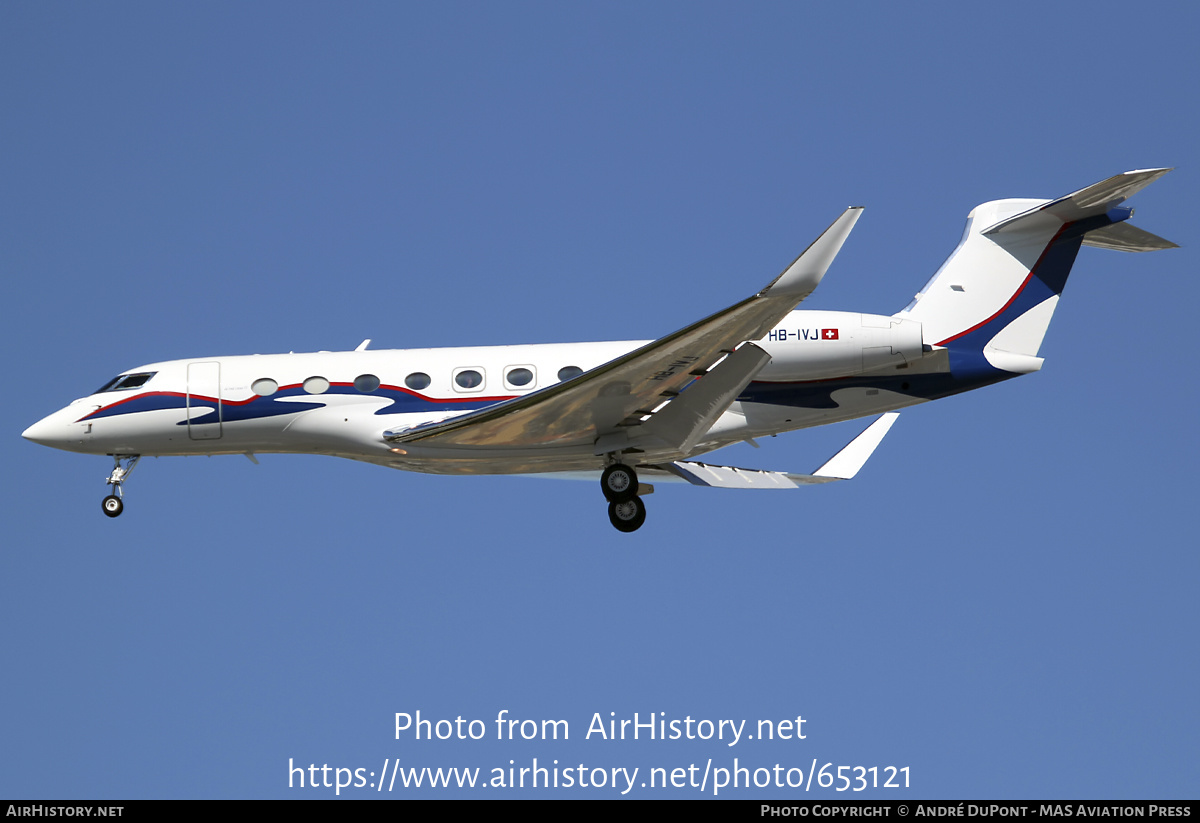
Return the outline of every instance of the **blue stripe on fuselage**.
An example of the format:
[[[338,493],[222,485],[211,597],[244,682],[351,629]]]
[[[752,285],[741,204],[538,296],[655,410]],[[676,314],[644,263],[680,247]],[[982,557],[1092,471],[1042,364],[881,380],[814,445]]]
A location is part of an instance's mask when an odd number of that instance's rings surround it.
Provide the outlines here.
[[[368,394],[359,393],[351,384],[333,384],[326,394],[387,398],[390,404],[376,411],[377,415],[455,411],[469,411],[509,399],[505,397],[432,398],[392,386],[383,386]],[[220,421],[227,423],[299,413],[329,405],[319,399],[322,395],[307,394],[299,385],[282,388],[273,395],[265,397],[255,396],[243,401],[221,400]],[[80,419],[91,420],[150,411],[187,408],[187,395],[174,392],[148,392],[104,407]],[[190,420],[192,424],[218,423],[218,413],[214,410]],[[216,405],[216,398],[192,396],[193,405]],[[189,421],[184,419],[177,425],[187,425]],[[302,402],[288,398],[306,398]]]

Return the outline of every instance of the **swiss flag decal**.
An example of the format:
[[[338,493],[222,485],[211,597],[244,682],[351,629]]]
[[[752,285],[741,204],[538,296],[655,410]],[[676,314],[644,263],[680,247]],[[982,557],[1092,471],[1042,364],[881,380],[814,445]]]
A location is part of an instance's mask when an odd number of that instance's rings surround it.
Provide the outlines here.
[[[834,328],[821,330],[821,338],[824,340],[839,340],[839,330]]]

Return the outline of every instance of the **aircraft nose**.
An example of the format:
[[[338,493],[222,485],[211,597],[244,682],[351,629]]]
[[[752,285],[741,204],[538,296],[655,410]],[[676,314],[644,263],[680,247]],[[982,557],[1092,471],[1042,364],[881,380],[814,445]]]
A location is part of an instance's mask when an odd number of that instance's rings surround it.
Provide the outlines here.
[[[56,444],[56,435],[62,429],[61,425],[56,425],[52,419],[56,415],[52,415],[35,423],[22,432],[22,437],[33,442],[43,445],[52,446]]]
[[[73,434],[71,424],[76,416],[71,409],[62,409],[34,423],[22,432],[22,437],[32,442],[55,448],[69,448],[68,444],[71,440]],[[73,439],[77,442],[80,438],[76,435]]]

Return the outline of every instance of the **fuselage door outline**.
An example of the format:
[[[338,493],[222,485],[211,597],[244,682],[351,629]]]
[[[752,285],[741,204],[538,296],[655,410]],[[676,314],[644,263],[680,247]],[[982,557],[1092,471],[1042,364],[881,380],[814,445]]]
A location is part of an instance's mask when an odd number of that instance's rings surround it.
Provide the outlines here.
[[[222,407],[220,395],[220,363],[216,361],[190,362],[187,369],[188,378],[187,391],[187,414],[189,438],[193,440],[209,440],[222,438]],[[212,416],[215,411],[215,420]]]

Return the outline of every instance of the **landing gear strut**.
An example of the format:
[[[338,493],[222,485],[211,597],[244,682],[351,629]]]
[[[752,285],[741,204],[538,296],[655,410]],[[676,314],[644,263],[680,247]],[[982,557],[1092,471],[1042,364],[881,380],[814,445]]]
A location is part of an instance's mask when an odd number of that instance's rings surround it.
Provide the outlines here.
[[[646,517],[646,507],[638,495],[639,487],[637,475],[633,467],[617,462],[613,462],[605,468],[601,476],[601,490],[609,503],[608,510],[610,521],[617,530],[627,533],[635,531],[643,525]]]
[[[122,484],[133,470],[140,459],[140,455],[112,455],[114,459],[114,467],[105,483],[114,487],[114,493],[105,497],[102,502],[102,509],[107,516],[116,518],[123,512],[123,498]]]

